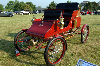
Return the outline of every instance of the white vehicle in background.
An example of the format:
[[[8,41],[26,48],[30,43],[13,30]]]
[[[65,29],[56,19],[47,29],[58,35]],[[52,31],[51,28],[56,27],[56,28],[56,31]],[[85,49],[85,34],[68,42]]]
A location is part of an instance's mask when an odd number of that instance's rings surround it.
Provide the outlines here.
[[[97,10],[97,15],[100,15],[100,10]]]
[[[19,15],[20,14],[22,15],[26,14],[30,15],[30,11],[27,9],[23,10],[25,11],[20,11]]]

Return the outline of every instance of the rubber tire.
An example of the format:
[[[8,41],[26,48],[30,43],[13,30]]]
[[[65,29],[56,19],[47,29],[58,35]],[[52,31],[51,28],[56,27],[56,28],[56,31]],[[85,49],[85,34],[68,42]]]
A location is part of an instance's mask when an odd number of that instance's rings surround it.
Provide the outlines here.
[[[23,13],[22,14],[23,16]]]
[[[12,17],[11,13],[9,16],[10,17]]]
[[[14,39],[14,45],[17,50],[21,52],[24,52],[26,50],[20,50],[16,43],[17,39],[17,38],[20,34],[26,32],[22,30],[21,31],[17,33]]]
[[[30,16],[30,13],[29,14]]]
[[[83,34],[81,30],[81,42],[84,43],[87,41],[89,34],[89,33],[87,35],[87,37],[85,41],[83,41]],[[88,32],[89,32],[89,27],[88,25],[84,26],[87,27]],[[83,27],[83,29],[84,29],[84,28]]]
[[[49,41],[45,49],[44,53],[44,57],[45,61],[48,66],[55,66],[55,64],[51,64],[48,60],[48,56],[47,58],[48,53],[48,49],[50,45],[54,40],[59,39],[60,39],[64,42],[65,46],[65,50],[63,56],[64,56],[66,49],[67,45],[66,47],[67,43],[66,45],[66,40],[65,40],[61,37],[56,37],[58,38],[54,38],[50,40]],[[60,58],[62,59],[64,57]],[[58,61],[58,63],[59,63],[59,62]],[[56,64],[57,64],[57,63],[56,62]],[[60,61],[61,61],[61,60],[60,60]]]

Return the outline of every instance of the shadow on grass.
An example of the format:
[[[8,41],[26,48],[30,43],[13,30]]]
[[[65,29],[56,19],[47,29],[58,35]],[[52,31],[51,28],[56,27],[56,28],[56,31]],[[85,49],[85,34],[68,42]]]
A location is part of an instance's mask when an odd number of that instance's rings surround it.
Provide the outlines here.
[[[68,45],[69,43],[78,45],[79,44],[84,44],[81,42],[81,38],[75,38],[73,37],[67,40],[66,41]]]
[[[0,42],[2,44],[0,48],[2,50],[8,53],[9,53],[9,58],[16,60],[18,62],[27,64],[31,65],[42,66],[48,66],[44,63],[45,64],[39,64],[32,62],[27,62],[27,60],[25,61],[22,60],[25,58],[21,58],[19,59],[15,56],[15,52],[14,41],[10,41],[3,39],[1,39]],[[26,56],[32,57],[34,59],[38,59],[42,57],[43,56],[44,56],[44,53],[43,52],[39,52],[36,50],[32,50],[34,51],[29,51],[21,52],[21,55]],[[66,40],[67,43],[76,44],[83,44],[79,41],[76,41],[81,39],[78,38],[77,40],[77,36],[76,39],[71,38],[71,39]],[[17,33],[10,33],[7,35],[5,36],[12,37],[14,38],[15,37]],[[35,56],[31,55],[31,53],[36,54],[36,53],[41,54],[43,54],[40,56]],[[5,48],[2,48],[3,47]]]
[[[16,61],[27,64],[39,66],[48,66],[45,64],[37,64],[29,62],[18,60],[20,59],[15,58]]]
[[[11,16],[0,16],[1,17],[8,17],[9,18]],[[12,17],[13,17],[13,16],[12,15]]]
[[[5,35],[11,37],[15,37],[17,33],[8,33],[8,35]]]
[[[16,60],[18,62],[27,64],[31,65],[42,66],[46,66],[46,64],[38,64],[30,62],[24,61],[21,60],[16,57],[15,52],[14,42],[13,41],[9,41],[4,39],[0,39],[0,50],[5,52],[9,54],[8,58],[10,58]],[[37,51],[38,49],[37,50],[29,51],[21,52],[21,55],[24,55],[32,57],[33,59],[37,59],[41,57],[42,56],[36,57],[35,58],[32,54],[31,56],[31,53],[36,54],[34,53],[42,54],[43,57],[44,55],[44,53],[43,52],[39,52]],[[24,59],[23,57],[22,59]],[[13,36],[12,35],[12,37],[13,37]]]

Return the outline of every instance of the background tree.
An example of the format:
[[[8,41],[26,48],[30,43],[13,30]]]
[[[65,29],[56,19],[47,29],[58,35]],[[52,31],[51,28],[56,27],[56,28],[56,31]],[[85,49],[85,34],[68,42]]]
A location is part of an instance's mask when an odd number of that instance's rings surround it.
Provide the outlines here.
[[[97,10],[100,10],[100,6],[99,7],[98,5]]]
[[[23,2],[20,2],[21,7],[20,5],[21,9],[22,10],[26,9],[23,7],[26,7],[27,4],[22,1]]]
[[[90,2],[86,3],[83,10],[88,10],[89,9],[91,11],[96,11],[98,6],[98,3],[94,2]]]
[[[29,4],[27,4],[22,1],[22,2],[19,3],[19,2],[16,3],[14,7],[14,11],[24,10],[25,9],[30,9],[28,10],[32,11],[32,9]]]
[[[31,7],[29,5],[25,4],[22,8],[23,10],[26,9],[30,9],[28,10],[33,11]]]
[[[0,4],[0,10],[2,10],[3,12],[4,9],[2,4]]]
[[[92,2],[93,7],[93,11],[96,11],[98,6],[98,3],[94,2]]]
[[[14,11],[18,11],[23,9],[22,8],[21,5],[22,7],[21,3],[17,2],[14,7]]]
[[[14,1],[9,1],[5,7],[6,9],[13,10],[14,8]]]
[[[16,2],[12,1],[9,1],[5,7],[6,9],[6,11],[12,11],[10,10],[17,11],[26,9],[30,9],[28,10],[33,11],[34,10],[35,11],[36,10],[35,5],[32,4],[32,2],[28,2],[24,3],[23,1],[21,2],[20,2],[17,0],[14,1]]]
[[[19,1],[17,0],[15,0],[14,5],[17,3],[19,3]]]
[[[72,2],[68,0],[67,3],[71,3]]]
[[[34,6],[32,2],[26,2],[26,4],[30,6],[32,9],[32,11],[35,11],[36,10],[35,5]]]
[[[50,9],[56,9],[56,7],[57,3],[54,3],[54,1],[50,3],[49,5],[50,6],[46,8]]]
[[[38,6],[38,8],[41,8],[41,6]]]
[[[19,11],[24,9],[23,6],[24,8],[25,4],[22,0],[22,2],[18,3],[20,2],[16,2],[14,6],[14,11]]]
[[[80,4],[79,3],[80,11],[82,11],[81,7],[83,6]]]

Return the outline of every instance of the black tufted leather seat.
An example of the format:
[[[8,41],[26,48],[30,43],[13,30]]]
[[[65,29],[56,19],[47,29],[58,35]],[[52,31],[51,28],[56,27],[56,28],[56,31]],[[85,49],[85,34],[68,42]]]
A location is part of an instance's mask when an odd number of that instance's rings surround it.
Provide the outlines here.
[[[63,17],[71,17],[74,10],[78,10],[79,9],[78,5],[80,4],[78,3],[59,3],[61,4],[57,4],[56,9],[63,9],[64,11]],[[59,18],[61,14],[61,10],[44,10],[44,19],[47,20],[55,20]]]
[[[44,19],[47,20],[55,20],[59,18],[61,14],[61,10],[44,10]]]
[[[57,4],[56,9],[63,9],[64,11],[63,17],[71,17],[74,10],[78,10],[79,9],[78,5],[80,4],[78,3],[59,3],[61,4]]]

